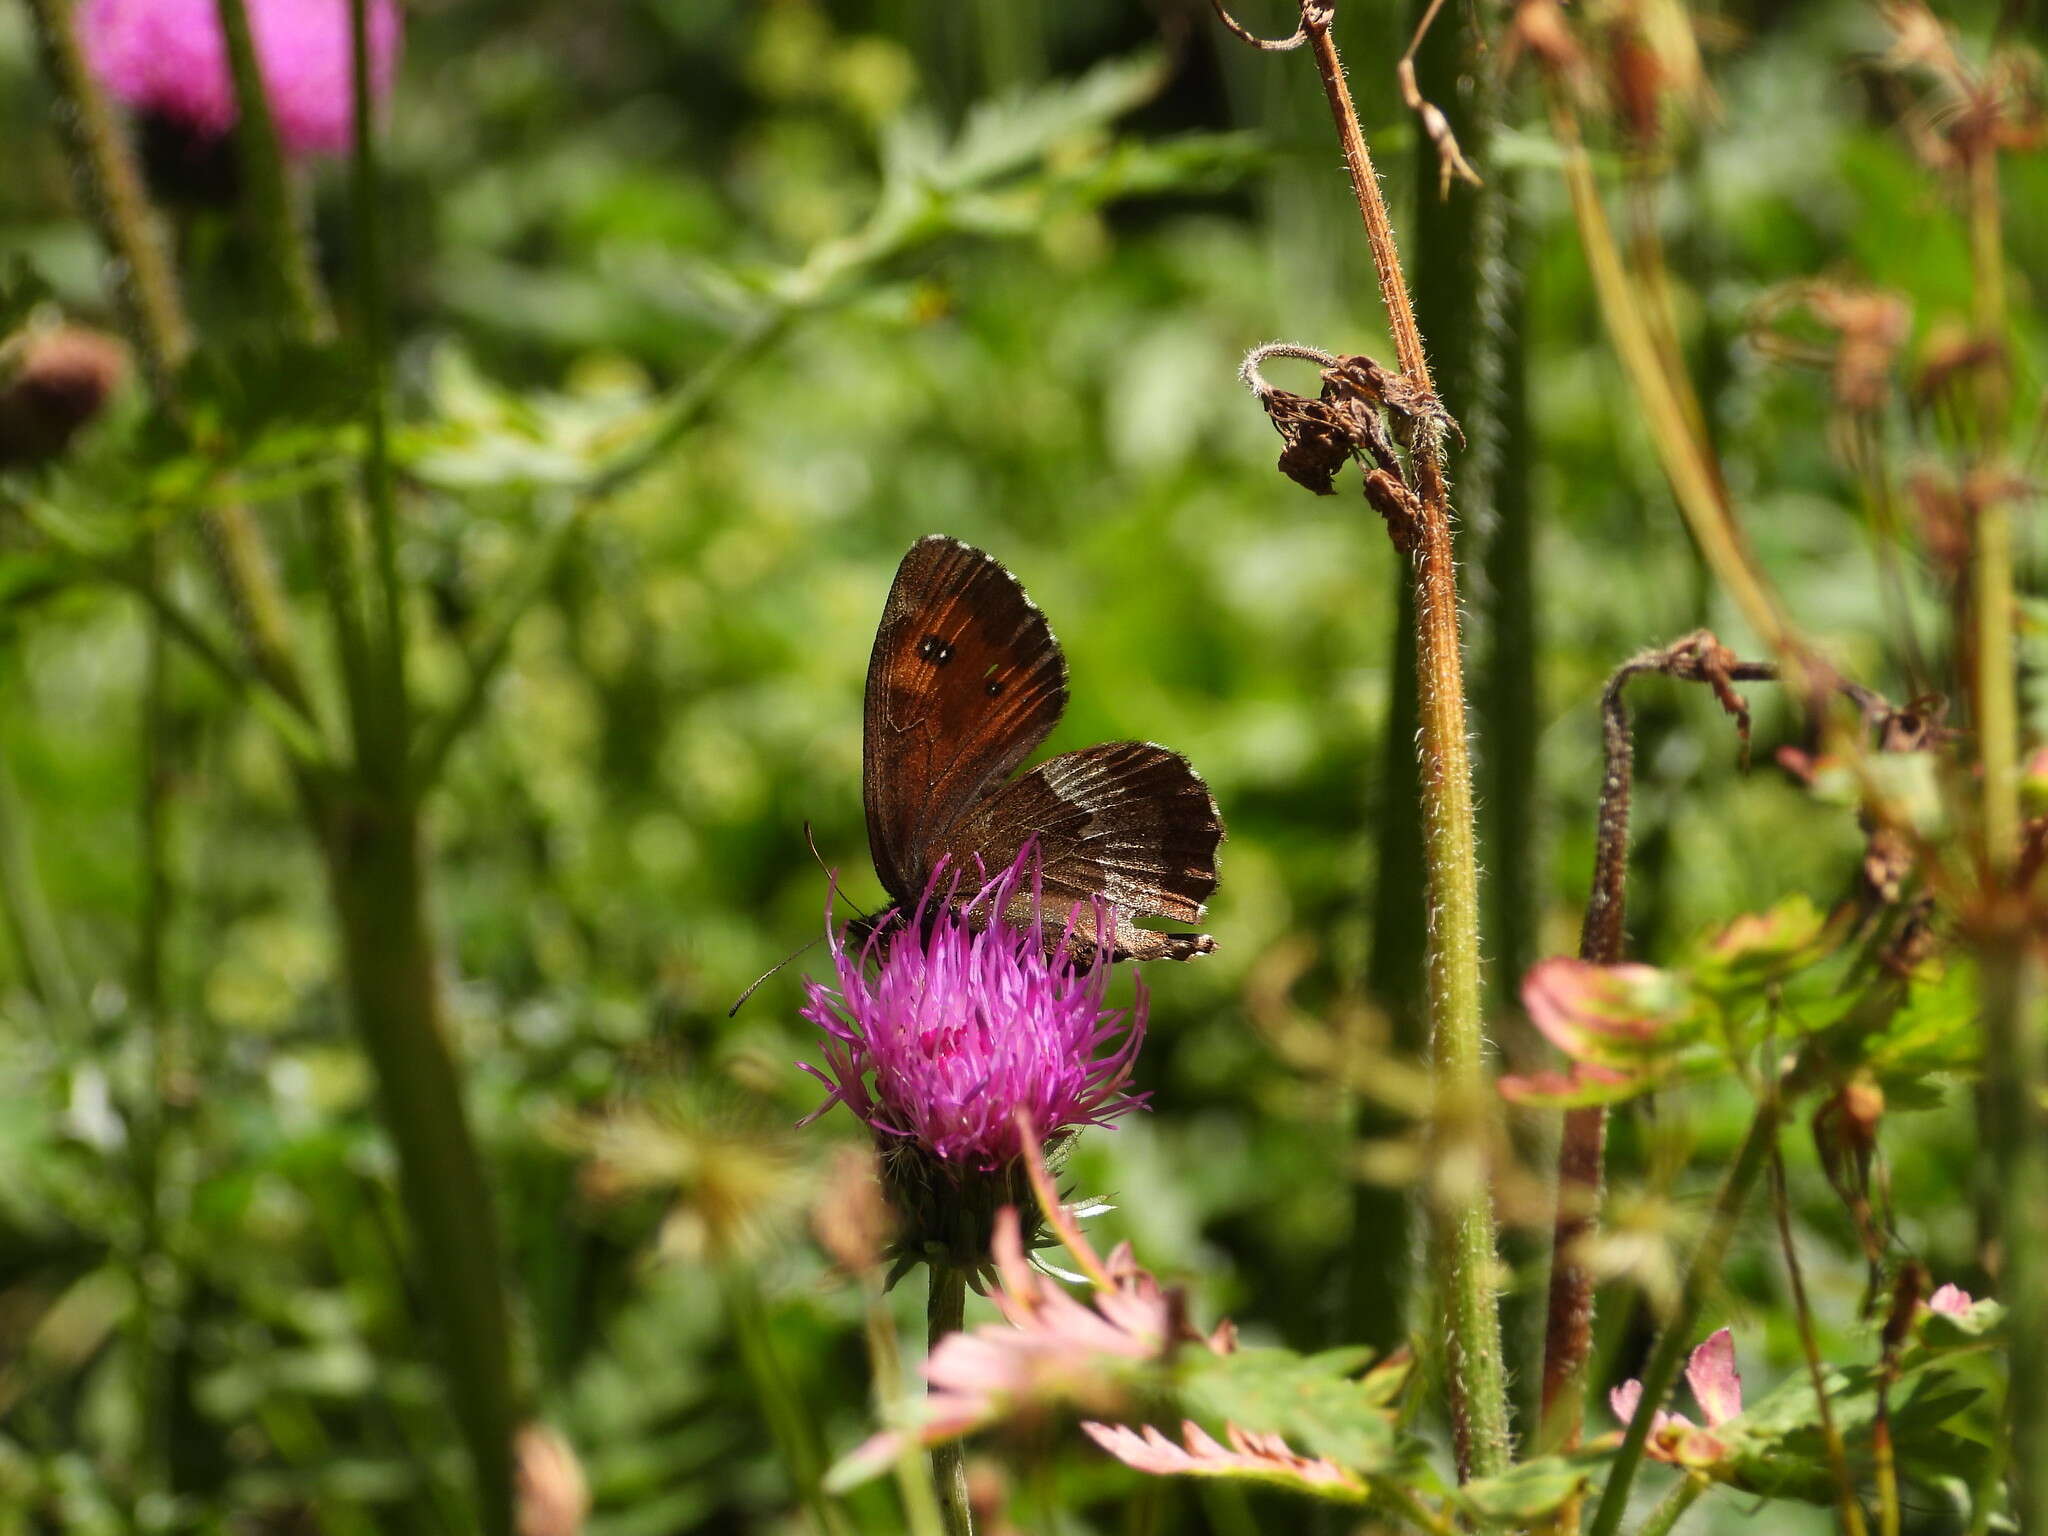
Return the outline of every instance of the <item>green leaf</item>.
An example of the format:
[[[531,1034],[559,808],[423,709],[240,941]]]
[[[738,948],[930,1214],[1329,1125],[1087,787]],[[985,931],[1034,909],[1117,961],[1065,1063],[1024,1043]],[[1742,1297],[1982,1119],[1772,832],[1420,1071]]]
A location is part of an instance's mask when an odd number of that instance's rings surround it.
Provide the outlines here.
[[[1827,932],[1827,919],[1805,894],[1795,895],[1760,913],[1742,915],[1703,942],[1692,972],[1696,986],[1714,994],[1744,994],[1754,992],[1821,957]]]
[[[1359,1474],[1382,1475],[1406,1463],[1410,1454],[1397,1430],[1387,1380],[1355,1375],[1371,1354],[1363,1348],[1343,1348],[1308,1356],[1277,1348],[1242,1348],[1226,1356],[1190,1354],[1182,1367],[1179,1396],[1190,1415],[1281,1436],[1296,1450],[1325,1457]]]
[[[1992,1348],[2004,1317],[1996,1303],[1980,1302],[1962,1317],[1926,1311],[1916,1323],[1917,1337],[1900,1356],[1888,1414],[1900,1472],[1921,1481],[1957,1474],[1971,1479],[1981,1468],[1985,1448],[1948,1427],[1985,1394],[1983,1386],[1960,1376],[1952,1367],[1964,1357]],[[1730,1446],[1730,1454],[1710,1473],[1746,1491],[1825,1504],[1833,1501],[1837,1491],[1820,1430],[1817,1399],[1810,1380],[1801,1373],[1711,1432]],[[1861,1478],[1870,1472],[1869,1447],[1877,1414],[1880,1367],[1869,1364],[1828,1372],[1824,1378],[1831,1416],[1849,1451],[1852,1472]]]
[[[1513,1527],[1526,1526],[1554,1512],[1587,1486],[1594,1471],[1611,1459],[1612,1447],[1541,1457],[1517,1465],[1497,1476],[1475,1480],[1452,1491],[1451,1498],[1465,1512],[1482,1522]]]

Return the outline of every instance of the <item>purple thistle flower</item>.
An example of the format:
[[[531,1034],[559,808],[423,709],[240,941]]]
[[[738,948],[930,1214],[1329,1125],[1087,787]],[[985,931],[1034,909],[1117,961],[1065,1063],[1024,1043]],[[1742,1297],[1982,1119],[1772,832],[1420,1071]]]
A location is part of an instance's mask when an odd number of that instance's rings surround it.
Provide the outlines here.
[[[136,111],[158,114],[207,139],[226,137],[237,119],[236,100],[215,0],[87,0],[81,23],[82,42],[91,68],[114,95]],[[349,147],[353,131],[352,50],[348,0],[247,0],[256,52],[284,150],[295,156],[342,153]],[[387,95],[396,64],[401,19],[396,0],[372,0],[368,20],[373,95]]]
[[[914,1143],[957,1172],[992,1172],[1008,1165],[1021,1151],[1015,1114],[1022,1107],[1047,1141],[1080,1126],[1105,1124],[1143,1102],[1125,1091],[1145,1029],[1147,999],[1141,982],[1129,1012],[1104,1007],[1110,960],[1103,948],[1085,965],[1068,958],[1065,942],[1049,946],[1040,897],[1037,848],[1029,843],[1012,864],[956,909],[961,873],[936,870],[915,912],[880,929],[854,950],[841,929],[829,935],[838,986],[809,980],[803,1016],[822,1029],[824,1066],[801,1065],[831,1091],[809,1121],[841,1102],[884,1137]],[[1071,911],[1063,934],[1115,931],[1107,906],[1097,904],[1091,929]],[[1022,924],[1005,918],[1019,908],[1030,915]]]

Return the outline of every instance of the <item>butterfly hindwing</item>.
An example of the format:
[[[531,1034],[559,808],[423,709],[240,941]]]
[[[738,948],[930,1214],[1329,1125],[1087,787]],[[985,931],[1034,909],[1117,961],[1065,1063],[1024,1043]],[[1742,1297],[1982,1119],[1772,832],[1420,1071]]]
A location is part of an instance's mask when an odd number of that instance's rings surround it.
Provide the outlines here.
[[[1055,727],[1067,703],[1066,661],[1044,617],[1011,574],[992,557],[955,540],[934,536],[919,540],[902,560],[889,595],[871,656],[865,698],[864,793],[871,851],[881,881],[895,902],[916,901],[937,857],[964,816],[1007,778]]]
[[[1042,894],[1048,924],[1063,924],[1073,908],[1077,939],[1094,942],[1092,903],[1099,896],[1119,909],[1114,953],[1138,959],[1185,958],[1214,948],[1204,935],[1162,933],[1137,927],[1128,913],[1198,923],[1217,882],[1216,854],[1225,832],[1220,814],[1206,786],[1184,757],[1148,742],[1107,743],[1054,757],[985,797],[951,830],[946,851],[965,868],[1001,869],[1012,861],[1027,840],[1036,839],[1041,859]]]

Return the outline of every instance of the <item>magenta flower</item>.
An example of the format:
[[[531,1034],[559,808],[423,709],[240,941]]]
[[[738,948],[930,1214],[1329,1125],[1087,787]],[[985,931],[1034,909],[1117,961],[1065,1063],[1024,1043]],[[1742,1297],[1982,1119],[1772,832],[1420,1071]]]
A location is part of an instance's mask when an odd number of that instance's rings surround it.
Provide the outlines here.
[[[1145,1029],[1147,999],[1141,982],[1129,1012],[1104,1006],[1110,963],[1102,950],[1086,965],[1072,960],[1044,923],[1038,892],[1036,850],[1028,844],[1011,866],[958,906],[959,876],[939,870],[910,918],[891,921],[854,949],[840,930],[830,937],[837,987],[810,980],[803,1015],[822,1029],[824,1066],[802,1065],[831,1091],[812,1119],[841,1102],[886,1139],[914,1143],[957,1174],[994,1172],[1009,1165],[1021,1151],[1016,1115],[1021,1108],[1048,1141],[1076,1127],[1105,1124],[1143,1102],[1125,1091]],[[1080,931],[1113,932],[1113,915],[1105,908],[1085,917],[1069,916],[1059,939]],[[1006,917],[1020,908],[1030,915],[1023,924]]]
[[[215,0],[87,0],[81,19],[82,40],[90,66],[109,90],[132,109],[171,119],[203,138],[223,138],[236,122],[236,101]],[[352,51],[348,0],[247,0],[256,51],[282,144],[289,155],[339,154],[348,148],[353,132]],[[397,60],[401,25],[397,0],[372,0],[368,17],[373,94],[387,95]]]

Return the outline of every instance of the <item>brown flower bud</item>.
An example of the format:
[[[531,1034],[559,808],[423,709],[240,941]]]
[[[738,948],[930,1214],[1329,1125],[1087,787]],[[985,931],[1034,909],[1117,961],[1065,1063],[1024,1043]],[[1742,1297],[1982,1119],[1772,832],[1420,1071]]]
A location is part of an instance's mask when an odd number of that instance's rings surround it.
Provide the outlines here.
[[[128,375],[126,350],[112,337],[81,327],[59,326],[22,335],[0,351],[0,467],[46,462],[63,454],[74,435],[104,409],[108,400]]]

